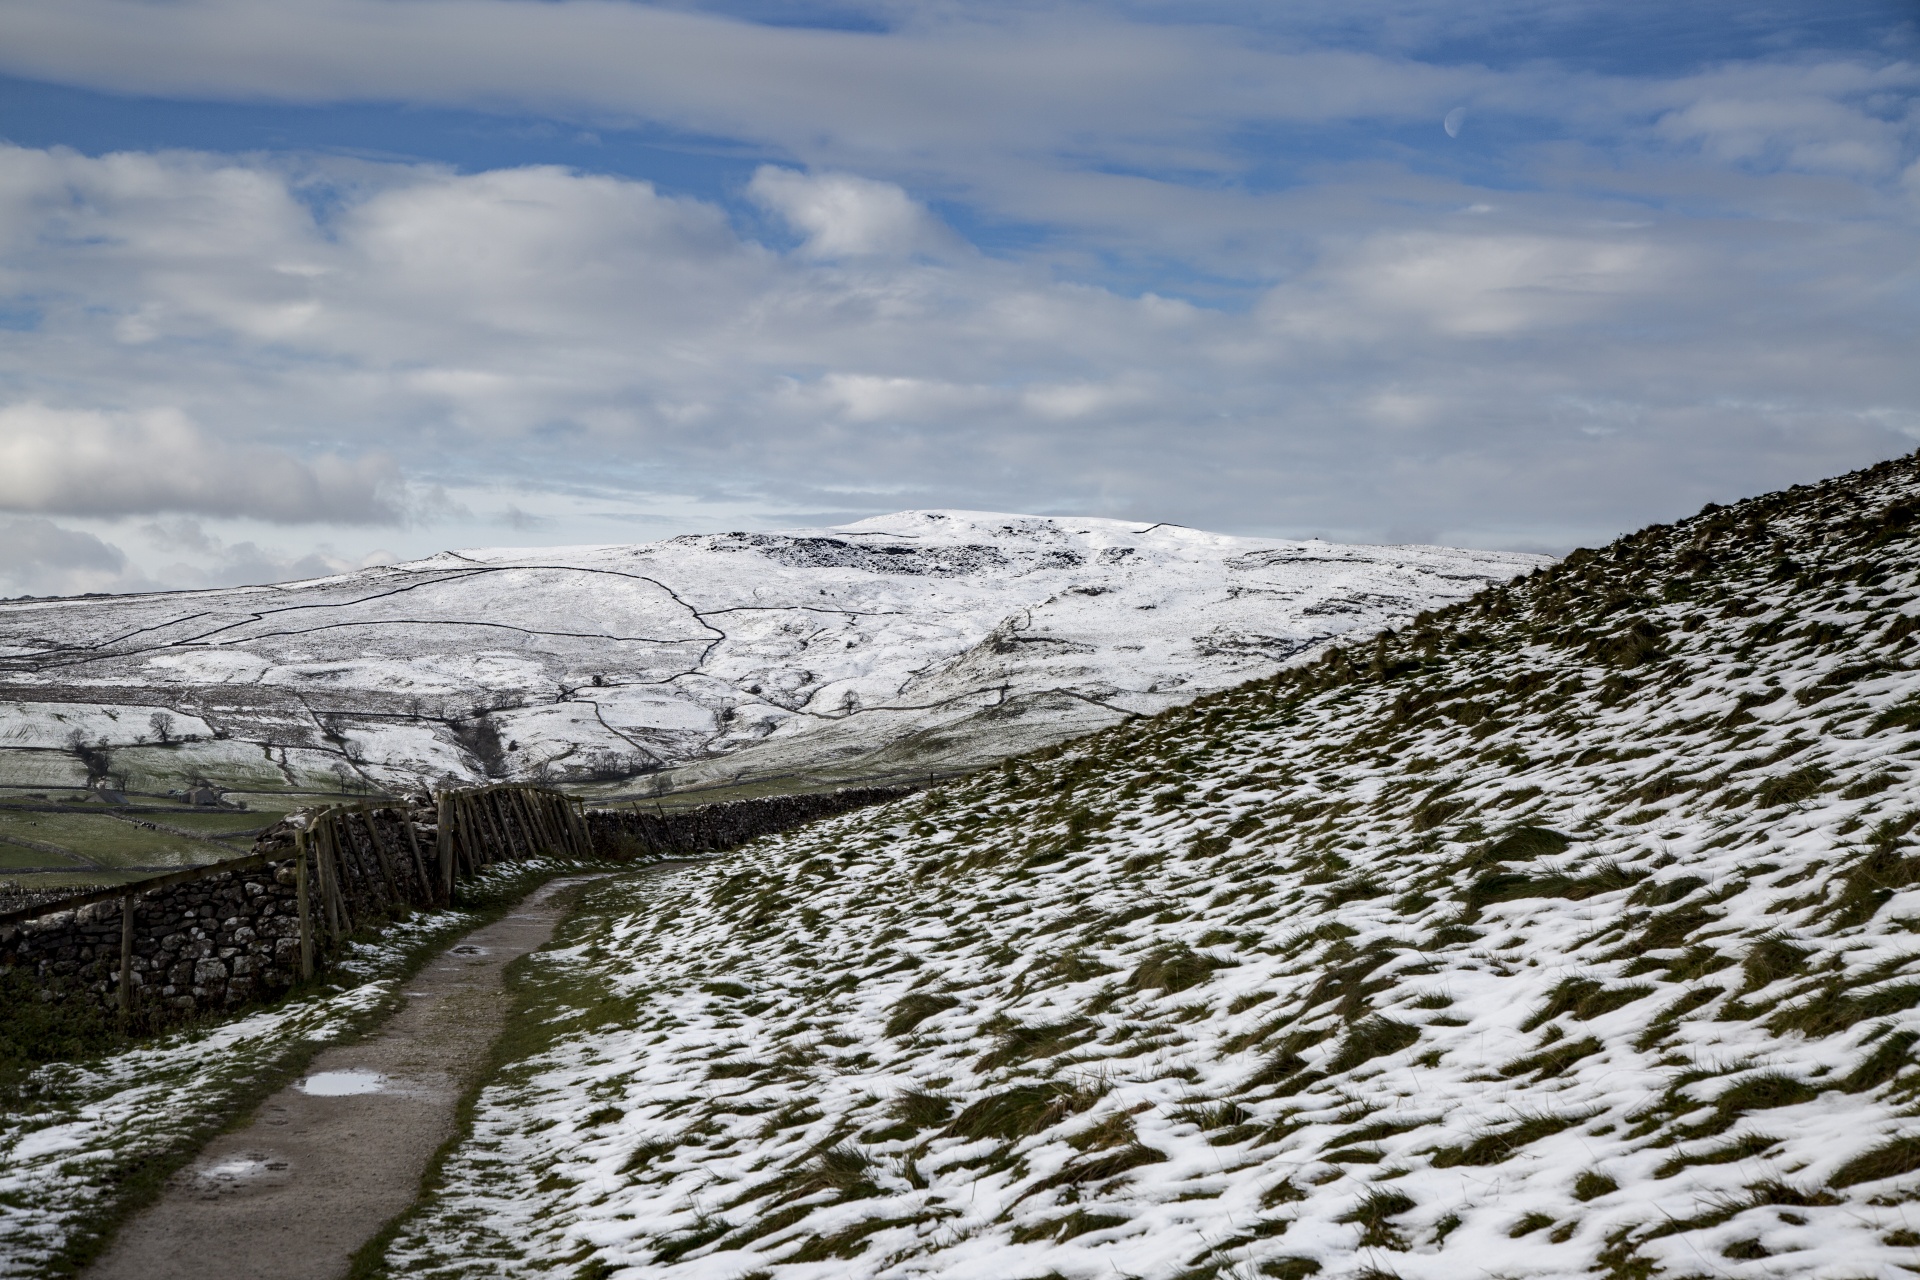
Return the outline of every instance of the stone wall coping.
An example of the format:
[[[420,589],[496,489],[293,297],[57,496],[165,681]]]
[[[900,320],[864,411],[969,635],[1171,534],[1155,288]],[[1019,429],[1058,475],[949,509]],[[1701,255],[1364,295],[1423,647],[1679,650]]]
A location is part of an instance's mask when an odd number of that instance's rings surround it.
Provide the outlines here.
[[[112,901],[225,873],[250,870],[293,855],[282,853],[257,853],[128,883],[0,914],[0,928],[23,923],[59,913],[67,913],[93,904]]]

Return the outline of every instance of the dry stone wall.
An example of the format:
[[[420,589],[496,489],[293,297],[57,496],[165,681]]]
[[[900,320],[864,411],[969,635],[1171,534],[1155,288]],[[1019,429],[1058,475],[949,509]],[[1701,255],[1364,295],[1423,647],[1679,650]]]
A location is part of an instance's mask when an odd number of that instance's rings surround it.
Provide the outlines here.
[[[756,838],[795,827],[803,823],[914,794],[916,787],[847,789],[836,792],[773,797],[707,805],[670,812],[641,808],[591,811],[586,815],[594,847],[604,853],[657,858],[700,854],[734,848]]]
[[[909,789],[865,789],[710,805],[677,812],[581,811],[573,799],[553,792],[508,786],[424,797],[405,805],[317,810],[294,814],[264,832],[247,858],[0,914],[0,969],[31,974],[43,998],[86,1000],[123,1013],[139,1025],[157,1026],[277,997],[308,975],[322,971],[351,933],[414,908],[449,905],[458,882],[495,862],[544,855],[639,861],[720,851],[805,822],[911,794]]]
[[[127,971],[131,984],[129,1007],[148,1022],[169,1020],[184,1014],[225,1009],[281,994],[293,985],[299,973],[300,937],[293,858],[276,860],[246,859],[246,866],[0,925],[0,967],[22,968],[38,977],[47,989],[117,1008],[129,906],[132,914]]]

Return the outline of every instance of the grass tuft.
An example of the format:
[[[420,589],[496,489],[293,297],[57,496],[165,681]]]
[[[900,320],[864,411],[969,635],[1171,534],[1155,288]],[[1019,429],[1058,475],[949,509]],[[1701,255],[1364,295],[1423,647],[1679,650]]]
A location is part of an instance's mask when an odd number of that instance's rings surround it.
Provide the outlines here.
[[[959,1005],[960,1001],[954,997],[924,992],[909,993],[894,1005],[884,1026],[884,1033],[890,1037],[897,1038],[908,1034],[930,1017]]]
[[[1920,1170],[1920,1136],[1903,1136],[1866,1151],[1841,1164],[1827,1184],[1837,1190],[1863,1183],[1880,1181]]]
[[[1135,969],[1128,980],[1130,988],[1137,991],[1157,990],[1171,994],[1191,989],[1209,980],[1215,970],[1229,966],[1231,962],[1194,952],[1182,946],[1171,946],[1151,952]]]
[[[943,1131],[944,1135],[972,1140],[992,1139],[1013,1141],[1033,1136],[1092,1104],[1098,1096],[1082,1087],[1055,1082],[1047,1082],[1014,1087],[982,1098],[963,1109]]]

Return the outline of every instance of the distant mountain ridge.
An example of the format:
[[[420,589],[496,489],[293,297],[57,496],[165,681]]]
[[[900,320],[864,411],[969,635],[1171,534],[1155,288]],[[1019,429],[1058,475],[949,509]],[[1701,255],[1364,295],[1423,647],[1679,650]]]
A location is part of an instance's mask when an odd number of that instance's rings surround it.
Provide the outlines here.
[[[1075,735],[1267,672],[1333,636],[1374,629],[1545,563],[1542,557],[1421,547],[1363,547],[1231,537],[1116,521],[923,510],[822,530],[689,536],[632,546],[466,551],[320,580],[227,590],[0,603],[0,780],[18,787],[111,786],[158,794],[203,778],[229,790],[351,792],[508,778],[597,785],[603,794],[759,783],[784,787],[949,772]]]
[[[1895,1277],[1915,1270],[1920,1215],[1920,460],[1908,458],[1647,529],[1271,676],[677,873],[598,888],[522,988],[524,1037],[376,1274],[538,1276],[559,1257],[585,1274],[669,1277],[1279,1280],[1644,1280]]]

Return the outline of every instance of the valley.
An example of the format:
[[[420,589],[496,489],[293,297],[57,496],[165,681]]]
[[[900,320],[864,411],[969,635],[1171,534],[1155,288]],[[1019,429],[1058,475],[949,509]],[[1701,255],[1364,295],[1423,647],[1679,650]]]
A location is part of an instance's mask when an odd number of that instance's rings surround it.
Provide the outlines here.
[[[523,983],[519,1053],[477,1098],[471,1132],[387,1250],[379,1275],[535,1275],[556,1260],[604,1276],[1276,1277],[1887,1276],[1906,1274],[1920,1240],[1920,854],[1916,852],[1920,613],[1920,469],[1909,459],[1640,532],[1311,664],[992,768],[890,806],[758,843],[642,902],[617,883],[597,888]]]
[[[765,838],[659,877],[617,869],[588,885],[551,943],[509,970],[506,1030],[418,1199],[361,1253],[355,1276],[648,1278],[1086,1280],[1118,1274],[1185,1280],[1891,1277],[1909,1273],[1920,1241],[1920,799],[1920,460],[1909,458],[1642,530],[1171,707],[992,762],[906,797]],[[54,1133],[116,1108],[126,1082],[0,1134],[17,1190],[63,1161]],[[219,1056],[173,1041],[152,1048],[175,1082],[230,1079]],[[53,1237],[86,1222],[20,1190]],[[122,1054],[66,1080],[130,1081]]]
[[[214,591],[0,602],[0,876],[48,884],[109,880],[225,856],[218,842],[305,804],[496,781],[561,784],[600,803],[698,801],[954,775],[1276,670],[1334,637],[1371,632],[1544,563],[1543,557],[1419,547],[1367,547],[1226,537],[1170,526],[937,511],[900,513],[833,529],[688,537],[634,546],[468,551],[328,579]]]

